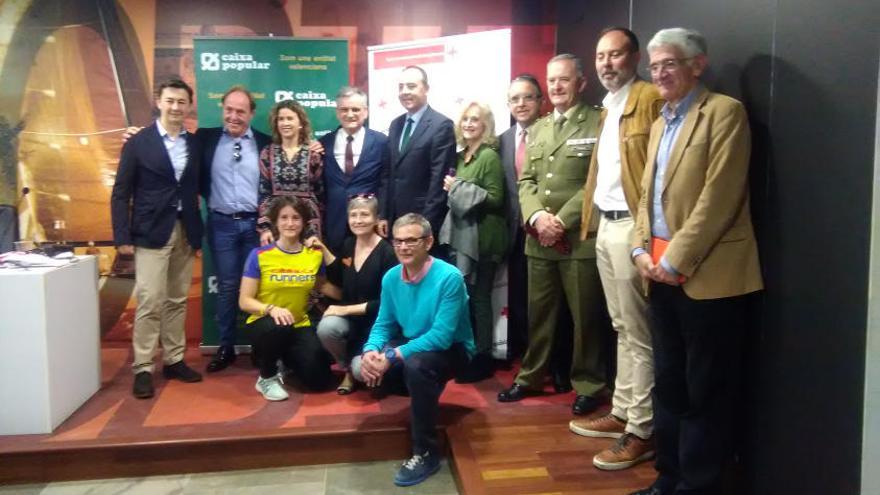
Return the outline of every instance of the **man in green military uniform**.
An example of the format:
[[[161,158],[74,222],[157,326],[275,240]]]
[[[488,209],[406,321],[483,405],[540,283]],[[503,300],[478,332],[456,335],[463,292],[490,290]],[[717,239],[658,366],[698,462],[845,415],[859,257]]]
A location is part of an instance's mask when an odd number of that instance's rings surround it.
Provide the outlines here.
[[[598,408],[597,394],[605,387],[603,367],[600,361],[600,330],[602,323],[602,290],[595,259],[595,236],[581,242],[579,233],[584,184],[597,139],[600,111],[579,101],[586,86],[581,59],[569,54],[554,56],[547,64],[547,82],[549,98],[554,107],[553,113],[537,121],[530,130],[526,162],[519,183],[519,197],[528,235],[525,246],[528,268],[529,344],[513,386],[497,395],[500,402],[512,402],[543,389],[543,381],[548,365],[560,304],[564,296],[571,310],[574,336],[571,378],[577,396],[572,409],[574,414],[586,414]]]

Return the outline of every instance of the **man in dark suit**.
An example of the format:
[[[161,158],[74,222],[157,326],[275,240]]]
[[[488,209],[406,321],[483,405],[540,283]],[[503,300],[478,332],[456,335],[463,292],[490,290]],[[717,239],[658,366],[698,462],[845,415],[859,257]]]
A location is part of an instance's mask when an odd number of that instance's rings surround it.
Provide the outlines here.
[[[182,126],[192,104],[192,89],[181,80],[170,80],[160,84],[156,103],[161,115],[157,121],[127,142],[123,148],[111,197],[111,213],[115,243],[119,254],[135,255],[135,262],[137,306],[133,334],[133,368],[135,375],[133,393],[136,398],[148,398],[154,395],[152,376],[154,355],[160,340],[162,344],[165,378],[195,383],[203,378],[184,363],[186,300],[191,281],[194,252],[201,248],[202,224],[198,204],[199,150],[197,141]]]
[[[347,204],[350,197],[359,194],[378,194],[383,173],[387,173],[390,160],[390,150],[388,146],[388,139],[385,134],[363,127],[368,116],[367,95],[363,90],[353,87],[342,87],[336,96],[336,114],[341,127],[321,137],[320,142],[326,152],[324,156],[324,174],[326,198],[324,226],[325,243],[333,253],[340,253],[344,239],[350,234],[347,219]]]
[[[247,89],[241,86],[233,86],[224,95],[222,102],[224,127],[200,128],[196,134],[203,148],[201,193],[208,205],[207,232],[217,278],[216,321],[219,333],[219,346],[216,354],[207,367],[208,373],[226,369],[235,359],[236,326],[239,312],[238,299],[243,266],[250,251],[259,245],[259,237],[256,227],[258,212],[259,152],[272,141],[270,137],[249,127],[256,107],[254,98]]]
[[[429,87],[426,71],[417,66],[409,66],[402,70],[399,81],[399,100],[407,112],[392,121],[389,131],[389,141],[391,164],[379,195],[382,201],[380,214],[384,220],[383,228],[387,233],[387,223],[406,213],[417,213],[423,215],[433,227],[435,239],[447,213],[447,195],[443,188],[443,178],[456,164],[456,153],[453,121],[432,109],[427,102]]]

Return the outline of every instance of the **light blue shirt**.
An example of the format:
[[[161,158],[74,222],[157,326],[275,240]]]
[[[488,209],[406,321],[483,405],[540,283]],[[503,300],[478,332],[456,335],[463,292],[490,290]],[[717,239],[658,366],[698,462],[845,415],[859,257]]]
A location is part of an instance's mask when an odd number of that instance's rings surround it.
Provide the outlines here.
[[[258,193],[260,173],[259,168],[259,151],[251,127],[240,137],[233,137],[224,129],[216,148],[212,163],[209,209],[226,214],[232,214],[238,212],[256,212],[258,205]],[[238,162],[234,158],[234,147],[237,142],[241,144],[241,158]]]
[[[672,236],[665,219],[662,202],[664,181],[671,154],[688,111],[701,87],[697,84],[679,103],[673,111],[668,102],[661,108],[661,116],[665,122],[663,133],[660,140],[655,162],[652,195],[651,224],[651,235],[665,240],[670,240]],[[671,266],[665,256],[660,260],[661,266],[668,272],[677,275],[677,270]],[[638,248],[633,251],[633,257],[646,252],[643,248]]]
[[[405,115],[407,119],[412,119],[413,123],[411,128],[410,135],[411,137],[414,133],[420,121],[429,106],[426,103],[425,105],[414,113]],[[404,126],[402,129],[401,136],[398,145],[398,150],[402,146],[406,128],[406,120],[404,120]]]
[[[188,151],[187,142],[185,138],[187,132],[183,127],[175,138],[172,138],[166,129],[162,126],[161,122],[157,119],[156,123],[159,134],[163,141],[174,171],[175,180],[179,182],[184,171],[188,160]],[[182,204],[178,200],[177,210],[182,211]]]

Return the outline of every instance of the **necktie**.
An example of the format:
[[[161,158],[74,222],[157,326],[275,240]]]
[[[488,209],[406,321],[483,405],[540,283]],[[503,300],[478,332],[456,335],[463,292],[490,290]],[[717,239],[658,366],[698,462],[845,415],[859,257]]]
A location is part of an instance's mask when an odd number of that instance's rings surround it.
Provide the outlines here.
[[[412,132],[412,124],[415,122],[411,118],[407,118],[407,122],[403,132],[403,136],[399,150],[401,152],[405,150]]]
[[[522,172],[526,155],[526,142],[527,130],[523,129],[520,133],[520,140],[518,148],[516,152],[515,161],[515,166],[517,178],[521,177]]]
[[[354,137],[350,135],[346,137],[347,142],[345,152],[344,162],[345,172],[346,176],[351,176],[353,172],[354,167],[353,148],[352,142],[353,142]]]
[[[562,130],[567,119],[563,114],[559,119],[557,119],[554,125],[556,137],[558,138],[562,133]]]

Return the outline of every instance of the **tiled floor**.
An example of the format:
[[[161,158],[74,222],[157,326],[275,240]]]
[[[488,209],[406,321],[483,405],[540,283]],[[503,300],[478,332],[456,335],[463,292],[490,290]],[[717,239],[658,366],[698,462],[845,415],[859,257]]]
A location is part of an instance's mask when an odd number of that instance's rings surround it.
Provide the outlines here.
[[[282,493],[289,495],[393,495],[427,494],[432,495],[457,495],[458,491],[446,461],[439,472],[420,485],[404,488],[394,487],[392,479],[401,461],[382,461],[356,464],[340,464],[257,470],[177,475],[85,481],[57,482],[40,485],[20,485],[0,487],[0,495],[104,495],[115,494],[138,495],[191,494],[249,494]]]

